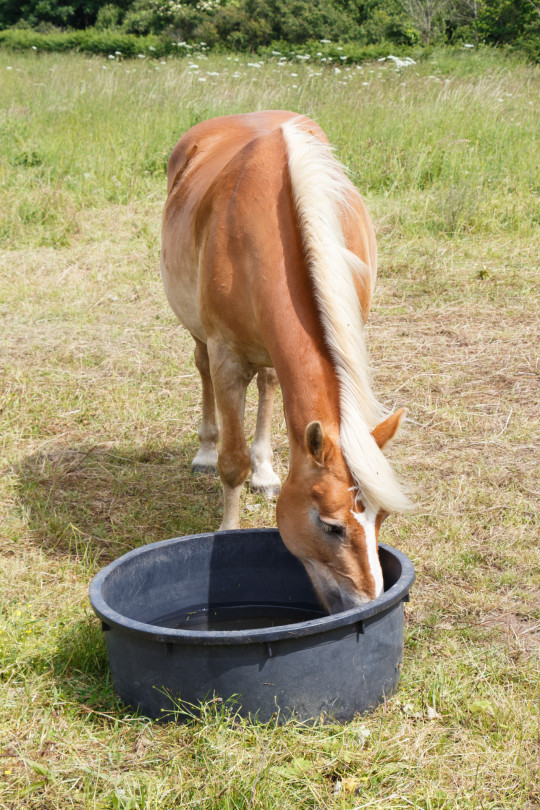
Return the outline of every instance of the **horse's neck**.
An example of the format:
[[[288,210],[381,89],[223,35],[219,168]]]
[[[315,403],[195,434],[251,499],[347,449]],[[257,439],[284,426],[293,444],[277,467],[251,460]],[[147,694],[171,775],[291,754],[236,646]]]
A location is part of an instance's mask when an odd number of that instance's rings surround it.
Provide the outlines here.
[[[326,434],[332,437],[335,442],[339,440],[340,407],[338,382],[334,368],[325,349],[313,342],[305,335],[301,345],[295,345],[290,333],[280,341],[280,354],[273,358],[282,393],[289,440],[289,461],[291,473],[297,472],[301,474],[306,458],[305,430],[308,424],[314,421],[320,421]]]
[[[295,368],[276,369],[282,390],[285,414],[291,441],[304,447],[305,426],[314,421],[319,421],[328,429],[339,434],[339,400],[337,382],[334,370],[323,357],[303,358],[303,364]]]
[[[320,421],[325,427],[339,435],[340,408],[338,378],[325,339],[308,269],[303,255],[299,237],[296,232],[289,243],[290,258],[281,272],[275,273],[272,279],[272,294],[261,303],[265,316],[259,323],[263,340],[273,362],[281,386],[290,443],[291,459],[297,446],[305,453],[304,435],[306,426],[313,421]],[[275,265],[280,266],[278,256]]]

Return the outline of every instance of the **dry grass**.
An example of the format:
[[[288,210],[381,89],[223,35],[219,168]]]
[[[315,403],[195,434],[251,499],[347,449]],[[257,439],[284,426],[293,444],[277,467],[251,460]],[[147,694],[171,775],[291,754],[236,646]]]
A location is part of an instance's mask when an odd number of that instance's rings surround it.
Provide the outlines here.
[[[158,175],[128,201],[97,198],[74,207],[71,230],[55,245],[43,238],[43,222],[28,224],[23,248],[16,245],[16,222],[0,254],[1,393],[0,432],[0,674],[0,806],[1,810],[235,808],[480,808],[538,808],[538,646],[540,621],[538,575],[538,231],[531,217],[514,231],[479,218],[465,227],[463,194],[441,199],[434,187],[413,190],[414,204],[406,207],[407,189],[368,188],[367,200],[378,226],[382,268],[368,333],[377,391],[386,405],[407,405],[411,420],[392,450],[393,459],[414,488],[418,514],[386,521],[384,541],[403,549],[416,564],[417,580],[407,612],[405,661],[399,694],[373,714],[344,726],[249,726],[226,708],[211,703],[191,726],[157,725],[134,715],[117,701],[110,685],[101,633],[86,600],[89,578],[108,560],[141,543],[218,526],[221,494],[213,477],[191,478],[188,464],[195,451],[199,394],[190,341],[167,308],[156,267],[163,178]],[[475,93],[457,63],[452,90],[468,100],[478,116],[479,90],[510,93],[525,122],[538,75],[524,79],[518,66],[490,82],[474,75]],[[428,84],[428,66],[404,89],[388,76],[377,106],[405,104]],[[274,525],[273,506],[246,490],[243,506],[244,526]],[[287,454],[283,417],[278,405],[274,422],[274,443],[281,475],[285,474]],[[508,210],[523,211],[528,202],[519,176],[507,185]],[[281,101],[270,77],[262,75],[248,92]],[[309,111],[323,119],[337,101],[320,90]],[[333,132],[347,152],[347,116],[345,112]],[[254,400],[251,394],[247,424],[253,432]],[[497,166],[511,166],[502,145]],[[35,130],[36,149],[51,148]],[[434,228],[440,217],[452,228]]]

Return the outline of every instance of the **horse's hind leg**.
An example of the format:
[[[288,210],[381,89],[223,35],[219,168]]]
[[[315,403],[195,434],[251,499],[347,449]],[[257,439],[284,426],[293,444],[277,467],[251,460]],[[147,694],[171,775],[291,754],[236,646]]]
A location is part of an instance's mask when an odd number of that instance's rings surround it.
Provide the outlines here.
[[[202,389],[202,421],[198,433],[200,447],[191,465],[192,472],[217,472],[217,444],[219,433],[216,421],[216,413],[214,389],[210,373],[210,368],[207,348],[205,344],[195,338],[195,362],[201,377]]]
[[[272,468],[273,454],[271,444],[271,424],[274,399],[278,382],[276,373],[273,368],[262,368],[257,375],[257,383],[259,394],[259,400],[255,435],[251,450],[252,475],[250,485],[253,490],[262,491],[270,498],[278,496],[280,488],[280,479]]]
[[[224,495],[224,505],[223,520],[219,530],[239,528],[239,508],[241,488],[250,470],[250,457],[244,433],[244,419],[246,391],[253,372],[248,368],[223,344],[218,341],[209,341],[208,345],[211,373],[222,426],[222,439],[218,457],[218,470],[222,482]]]

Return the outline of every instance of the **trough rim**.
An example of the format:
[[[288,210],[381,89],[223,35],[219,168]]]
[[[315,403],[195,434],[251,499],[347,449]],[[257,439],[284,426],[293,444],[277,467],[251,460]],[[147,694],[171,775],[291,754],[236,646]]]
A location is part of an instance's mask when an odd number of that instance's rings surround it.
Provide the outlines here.
[[[107,577],[117,568],[128,560],[141,555],[151,553],[157,548],[187,541],[211,538],[215,541],[225,537],[242,533],[269,534],[280,537],[278,529],[274,528],[219,531],[188,535],[150,543],[132,550],[106,566],[94,576],[89,587],[89,598],[94,611],[103,624],[103,630],[115,629],[125,634],[163,643],[210,646],[219,645],[241,645],[289,640],[326,633],[339,628],[356,625],[358,632],[363,633],[364,629],[361,623],[374,617],[386,613],[401,601],[408,601],[409,591],[415,580],[414,564],[402,551],[385,544],[377,545],[398,559],[402,570],[398,581],[381,595],[362,606],[335,614],[326,615],[307,621],[278,626],[273,628],[215,631],[188,630],[163,627],[133,620],[112,609],[102,596],[101,591]]]

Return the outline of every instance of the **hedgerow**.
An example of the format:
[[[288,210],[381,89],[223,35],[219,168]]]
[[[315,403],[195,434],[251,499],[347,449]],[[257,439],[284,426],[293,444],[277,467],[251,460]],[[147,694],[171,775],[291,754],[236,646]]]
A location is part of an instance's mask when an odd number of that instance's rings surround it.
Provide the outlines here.
[[[178,51],[177,41],[151,34],[140,36],[115,30],[99,30],[95,28],[88,28],[83,30],[57,31],[43,33],[30,29],[7,29],[0,32],[0,46],[15,50],[24,50],[33,49],[39,51],[53,52],[76,51],[105,55],[114,54],[130,57],[136,57],[140,54],[151,57],[161,57]]]
[[[0,46],[16,51],[33,49],[37,52],[58,52],[75,51],[129,58],[141,56],[156,58],[173,55],[186,55],[194,50],[208,50],[212,44],[202,40],[191,44],[155,34],[142,35],[128,34],[120,31],[89,28],[84,30],[58,31],[43,33],[30,29],[8,29],[0,32]],[[368,45],[357,42],[336,42],[312,40],[297,45],[281,40],[256,48],[259,54],[266,57],[281,55],[292,58],[306,55],[321,56],[337,61],[361,62],[385,57],[392,53],[398,56],[406,54],[418,59],[430,51],[420,46],[414,48],[385,41]],[[237,50],[243,50],[248,47],[248,43],[239,40]],[[218,42],[213,48],[221,49]]]

